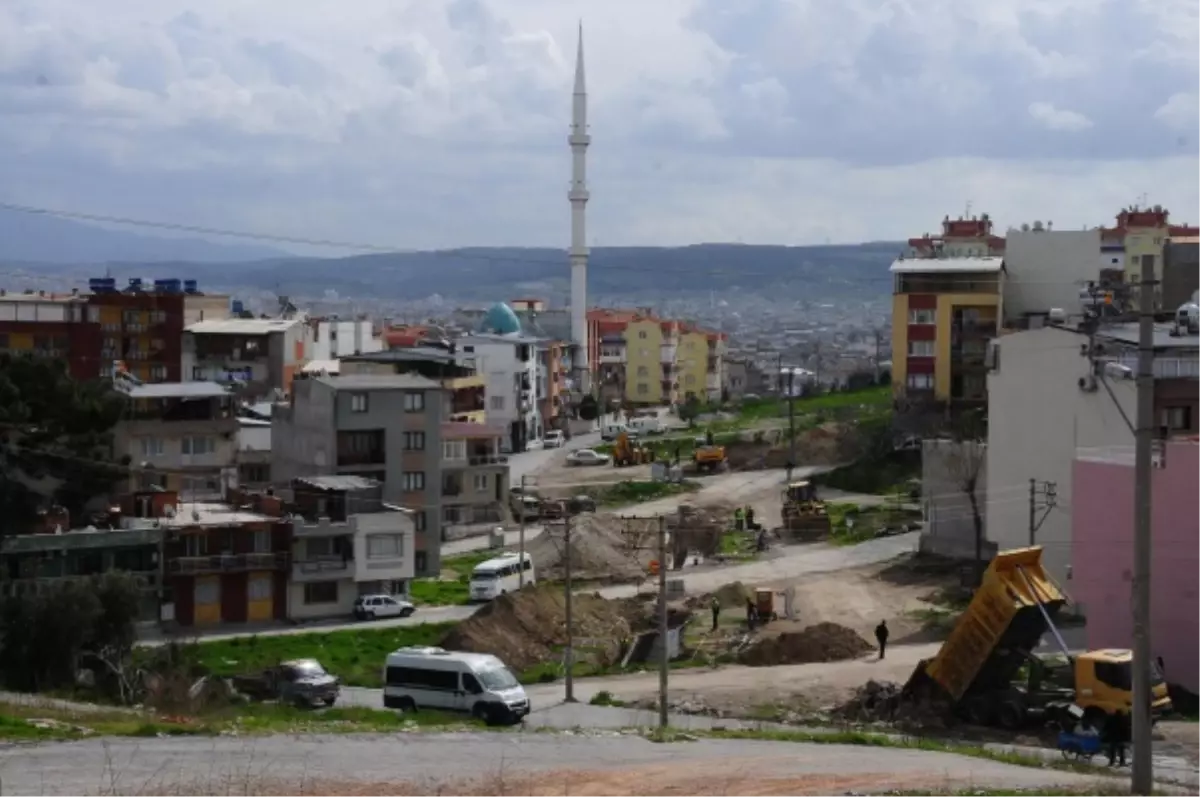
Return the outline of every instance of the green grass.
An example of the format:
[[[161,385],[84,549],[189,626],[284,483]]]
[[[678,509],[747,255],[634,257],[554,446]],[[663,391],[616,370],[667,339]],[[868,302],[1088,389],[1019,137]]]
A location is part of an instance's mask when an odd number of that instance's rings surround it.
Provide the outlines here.
[[[386,628],[371,628],[369,624],[352,630],[307,633],[290,635],[254,636],[212,641],[202,641],[186,649],[207,672],[224,677],[258,671],[286,660],[300,658],[315,658],[347,685],[377,688],[381,686],[381,671],[387,654],[400,647],[415,645],[437,645],[456,624],[445,622]]]
[[[853,545],[875,538],[880,531],[919,519],[922,515],[919,511],[900,508],[898,498],[896,505],[873,506],[858,506],[853,504],[831,503],[826,506],[830,518],[832,543],[845,545]]]
[[[891,386],[883,385],[856,391],[831,393],[793,399],[795,414],[806,413],[819,413],[864,408],[871,410],[887,409],[892,403]],[[788,403],[786,399],[776,398],[764,398],[759,400],[744,402],[737,411],[740,420],[744,422],[754,422],[769,419],[788,417]]]
[[[190,717],[160,717],[145,712],[113,711],[74,712],[28,704],[12,705],[0,704],[0,741],[48,741],[80,739],[95,736],[113,736],[150,738],[164,736],[214,736],[234,732],[238,734],[392,732],[404,730],[484,727],[482,723],[460,715],[432,711],[402,712],[359,707],[333,708],[316,711],[272,704],[250,704],[224,707]],[[40,727],[29,720],[48,721],[50,727]]]
[[[696,481],[684,480],[680,483],[660,482],[647,482],[628,480],[594,491],[593,497],[599,506],[614,506],[643,503],[699,490],[702,485]]]
[[[443,559],[441,565],[443,574],[448,575],[447,571],[453,571],[453,578],[433,578],[415,579],[410,582],[410,596],[416,605],[466,605],[469,601],[469,584],[471,572],[480,563],[498,555],[495,550],[484,550]]]

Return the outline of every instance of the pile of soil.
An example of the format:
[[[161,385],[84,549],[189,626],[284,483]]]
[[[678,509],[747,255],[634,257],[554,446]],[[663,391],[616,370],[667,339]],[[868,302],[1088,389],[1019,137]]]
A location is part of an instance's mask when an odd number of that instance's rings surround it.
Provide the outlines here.
[[[561,648],[566,644],[565,596],[561,587],[540,586],[501,596],[455,627],[440,643],[446,649],[493,654],[515,672],[520,672],[541,663],[562,660]],[[605,665],[617,662],[625,647],[636,633],[650,624],[651,607],[643,601],[631,600],[610,601],[595,595],[575,594],[572,599],[576,661],[590,660]]]
[[[572,520],[570,553],[573,578],[584,580],[631,580],[644,577],[648,571],[649,562],[654,558],[654,546],[651,542],[650,522],[637,519],[626,520],[607,513],[577,515]],[[541,578],[561,578],[564,571],[566,549],[566,526],[562,523],[553,523],[546,526],[542,534],[527,544],[526,550],[532,558]]]
[[[667,531],[670,536],[672,553],[675,561],[680,561],[690,552],[694,551],[707,558],[715,555],[720,549],[721,538],[733,521],[734,505],[724,501],[711,501],[701,505],[689,504],[681,504],[674,515],[668,516],[666,524]]]
[[[894,682],[881,682],[871,680],[857,689],[852,698],[831,711],[832,716],[852,722],[885,722],[908,726],[928,728],[945,726],[949,713],[949,706],[943,701],[919,700],[903,695],[901,685]]]
[[[790,632],[760,640],[745,651],[740,658],[741,663],[750,666],[768,666],[849,660],[871,651],[874,647],[853,630],[834,623],[823,622],[806,628],[799,632]]]

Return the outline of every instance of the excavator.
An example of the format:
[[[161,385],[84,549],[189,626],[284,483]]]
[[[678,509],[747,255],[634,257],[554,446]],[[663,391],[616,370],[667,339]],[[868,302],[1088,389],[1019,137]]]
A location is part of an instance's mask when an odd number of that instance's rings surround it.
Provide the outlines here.
[[[796,540],[813,540],[825,538],[831,533],[832,527],[825,502],[818,499],[815,486],[807,480],[791,482],[783,493],[782,512],[783,528]]]
[[[635,444],[631,440],[629,434],[621,431],[614,442],[612,460],[614,467],[626,467],[654,462],[654,451],[647,447]]]
[[[980,587],[934,658],[920,662],[901,694],[903,699],[947,701],[957,715],[976,725],[996,725],[1013,731],[1032,722],[1070,727],[1076,705],[1085,723],[1099,729],[1107,715],[1132,710],[1132,652],[1124,648],[1070,652],[1053,620],[1068,599],[1043,567],[1041,546],[999,552],[986,570]],[[1156,716],[1170,710],[1171,703],[1162,673],[1152,672],[1152,712]],[[1050,631],[1062,655],[1051,657],[1034,654],[1046,631]]]

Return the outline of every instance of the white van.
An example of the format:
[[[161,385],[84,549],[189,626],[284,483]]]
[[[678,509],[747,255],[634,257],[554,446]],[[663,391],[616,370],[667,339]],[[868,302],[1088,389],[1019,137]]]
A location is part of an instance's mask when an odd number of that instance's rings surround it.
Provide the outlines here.
[[[524,584],[528,586],[537,583],[532,557],[527,552],[523,557],[517,554],[510,554],[487,560],[476,566],[472,572],[469,583],[469,600],[474,601],[489,601],[509,592],[514,592],[520,589],[522,580],[521,573],[524,569]]]
[[[492,725],[518,723],[530,712],[530,700],[519,682],[497,657],[487,654],[453,652],[437,647],[404,647],[396,650],[387,656],[384,673],[384,708],[410,711],[423,708],[467,713]]]
[[[629,424],[631,430],[635,432],[640,436],[647,436],[660,434],[663,430],[659,419],[657,415],[648,417],[635,417]]]
[[[604,425],[601,429],[601,440],[608,442],[614,441],[623,433],[627,433],[631,430],[624,424],[618,423]]]

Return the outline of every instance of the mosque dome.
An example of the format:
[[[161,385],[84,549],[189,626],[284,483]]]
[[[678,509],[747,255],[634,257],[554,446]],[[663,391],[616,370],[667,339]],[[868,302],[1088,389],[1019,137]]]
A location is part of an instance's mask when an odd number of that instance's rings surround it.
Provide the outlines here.
[[[479,329],[480,332],[504,335],[517,334],[521,332],[521,324],[515,312],[506,303],[500,302],[493,305],[486,313]]]

